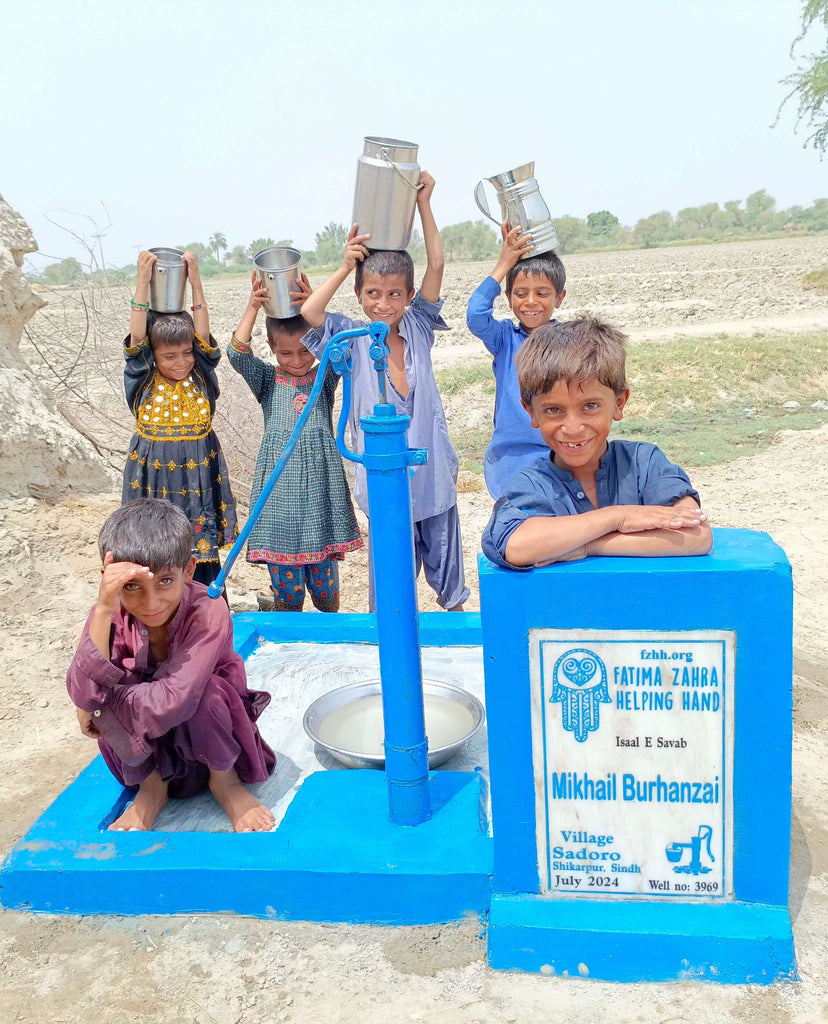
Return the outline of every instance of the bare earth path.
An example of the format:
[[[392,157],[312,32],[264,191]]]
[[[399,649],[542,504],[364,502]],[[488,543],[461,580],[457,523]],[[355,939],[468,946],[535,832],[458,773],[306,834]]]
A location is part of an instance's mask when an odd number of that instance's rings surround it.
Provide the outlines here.
[[[76,918],[0,913],[0,1022],[266,1024],[277,1021],[405,1024],[438,1018],[462,1024],[594,1021],[801,1024],[828,1020],[828,781],[824,767],[828,760],[828,428],[808,433],[784,432],[765,453],[691,474],[715,525],[765,529],[785,548],[795,570],[795,695],[794,800],[791,904],[802,983],[765,989],[687,984],[621,985],[489,972],[477,921],[431,928],[382,929],[278,923],[225,916],[166,918]],[[52,505],[33,499],[0,502],[0,627],[2,639],[0,690],[0,850],[5,854],[95,752],[77,729],[62,681],[79,626],[96,594],[98,570],[94,539],[103,517],[118,502],[116,494]],[[828,324],[828,301],[798,287],[801,274],[828,264],[828,238],[804,246],[798,241],[569,258],[568,311],[587,306],[622,322],[636,336],[717,332],[721,323],[749,333],[755,326],[793,330]],[[469,575],[473,577],[477,540],[491,508],[487,494],[471,489],[460,496]],[[452,268],[447,283],[447,320],[462,324],[462,303],[486,270],[483,266]],[[364,610],[365,559],[347,559],[342,585],[347,610]],[[233,578],[230,597],[237,609],[248,606],[262,575],[242,565]],[[449,345],[437,342],[447,361],[480,355],[475,343],[458,332]],[[697,313],[687,317],[685,279],[692,275]],[[223,319],[231,324],[238,299],[234,283]],[[434,607],[421,589],[421,608]]]

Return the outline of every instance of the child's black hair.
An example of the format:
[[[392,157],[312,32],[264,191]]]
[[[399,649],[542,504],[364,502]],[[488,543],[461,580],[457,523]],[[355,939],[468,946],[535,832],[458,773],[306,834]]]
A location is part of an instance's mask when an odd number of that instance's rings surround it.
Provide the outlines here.
[[[194,538],[193,526],[183,511],[169,501],[152,498],[141,498],[125,503],[108,517],[99,534],[98,543],[101,560],[110,551],[116,562],[133,562],[157,572],[166,568],[185,568],[193,554]]]
[[[308,323],[301,314],[287,318],[279,318],[267,316],[265,324],[268,343],[273,351],[280,337],[294,338],[298,336],[303,336],[311,329]]]
[[[405,250],[369,250],[369,255],[362,261],[357,263],[355,273],[355,287],[358,294],[362,292],[365,273],[375,273],[381,276],[400,275],[405,278],[407,295],[414,291],[414,267],[412,257]]]
[[[549,251],[520,261],[508,271],[505,283],[505,294],[510,297],[517,274],[522,273],[547,277],[553,285],[559,296],[565,290],[566,272],[562,262],[555,252]]]
[[[152,310],[147,313],[147,335],[152,346],[176,345],[186,342],[192,343],[195,338],[195,328],[193,320],[190,314],[184,311],[176,313],[160,313]]]

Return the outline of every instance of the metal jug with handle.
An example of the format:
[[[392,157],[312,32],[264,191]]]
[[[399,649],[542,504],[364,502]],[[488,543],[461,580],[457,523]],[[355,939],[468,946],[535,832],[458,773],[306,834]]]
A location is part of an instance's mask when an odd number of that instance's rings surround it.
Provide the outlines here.
[[[296,285],[301,273],[301,251],[290,247],[269,247],[256,254],[254,258],[254,267],[261,283],[268,289],[269,297],[262,307],[267,315],[275,318],[284,319],[299,315],[302,303],[294,304],[290,297],[290,292],[296,289]]]
[[[176,313],[185,310],[185,297],[188,274],[182,251],[178,249],[165,247],[158,247],[149,249],[157,258],[152,268],[149,289],[149,306],[151,310],[161,313]]]
[[[420,168],[417,162],[418,146],[409,142],[381,137],[364,137],[364,153],[359,156],[351,224],[357,224],[360,234],[370,233],[369,248],[383,250],[403,250],[409,245],[419,182]]]
[[[474,192],[475,202],[483,214],[498,225],[507,220],[512,228],[519,225],[523,231],[532,235],[533,249],[521,258],[526,259],[557,247],[558,240],[548,208],[541,195],[534,174],[534,160],[519,167],[485,179],[495,187],[502,214],[500,222],[491,216],[484,192],[483,180],[479,181]]]

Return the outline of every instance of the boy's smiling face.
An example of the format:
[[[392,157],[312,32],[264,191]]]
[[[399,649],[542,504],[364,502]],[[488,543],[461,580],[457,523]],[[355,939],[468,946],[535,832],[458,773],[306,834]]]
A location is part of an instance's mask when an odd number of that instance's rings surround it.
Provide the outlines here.
[[[511,308],[521,325],[528,331],[549,322],[565,296],[565,289],[559,294],[551,280],[544,274],[518,272],[515,277],[509,299]]]
[[[359,303],[370,321],[379,321],[387,323],[391,328],[395,328],[400,322],[407,306],[411,301],[415,293],[406,291],[406,277],[402,274],[392,274],[382,275],[375,272],[365,272],[361,291],[356,292]]]
[[[151,630],[166,625],[175,614],[181,601],[186,584],[192,581],[196,563],[194,556],[184,568],[175,568],[167,567],[156,572],[151,576],[137,576],[125,584],[121,589],[120,598],[123,608]]]
[[[532,426],[539,428],[544,441],[552,451],[555,465],[570,470],[576,478],[595,473],[606,450],[607,439],[613,422],[623,419],[623,410],[629,395],[629,388],[617,397],[613,390],[594,379],[582,381],[575,380],[568,382],[558,380],[550,391],[534,396],[530,405],[523,404],[531,418]]]

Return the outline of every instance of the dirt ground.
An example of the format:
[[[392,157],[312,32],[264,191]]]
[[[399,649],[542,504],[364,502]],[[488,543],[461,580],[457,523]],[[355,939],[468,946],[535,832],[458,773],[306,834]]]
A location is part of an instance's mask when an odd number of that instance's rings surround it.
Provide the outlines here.
[[[598,982],[490,972],[479,922],[400,929],[282,923],[223,916],[79,918],[0,913],[0,1022],[188,1024],[268,1024],[275,1021],[349,1023],[372,1019],[403,1024],[441,1017],[457,1024],[522,1024],[583,1019],[660,1024],[678,1021],[757,1024],[828,1021],[828,780],[824,767],[828,758],[828,426],[813,432],[785,432],[764,453],[690,473],[714,524],[766,530],[786,551],[795,571],[794,771],[790,905],[802,982],[765,988],[682,983],[616,986]],[[0,851],[7,852],[96,752],[78,732],[63,679],[82,620],[94,600],[99,576],[95,540],[101,521],[119,500],[116,488],[109,496],[77,497],[55,504],[32,498],[0,501],[0,628],[2,632],[0,786]],[[623,324],[635,337],[828,328],[828,299],[798,285],[802,274],[828,264],[828,239],[570,257],[567,313],[587,307]],[[467,607],[478,608],[474,558],[491,503],[478,478],[467,477],[459,497],[472,599]],[[479,265],[448,270],[446,319],[461,325],[465,298],[487,270]],[[214,334],[229,335],[247,294],[242,283],[216,286],[217,299],[207,293],[217,310]],[[363,611],[367,563],[360,553],[344,562],[342,586],[345,610]],[[264,577],[260,569],[239,564],[228,588],[234,610],[251,608]],[[479,355],[477,344],[460,329],[438,343],[436,361],[442,365]],[[420,588],[422,609],[436,607],[427,590]]]

